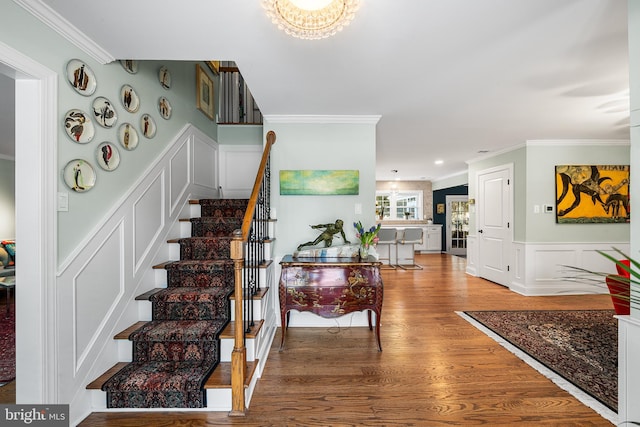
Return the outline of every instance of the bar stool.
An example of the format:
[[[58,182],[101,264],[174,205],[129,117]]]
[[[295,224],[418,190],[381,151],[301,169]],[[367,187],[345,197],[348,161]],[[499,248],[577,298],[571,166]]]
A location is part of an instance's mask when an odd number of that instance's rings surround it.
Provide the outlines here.
[[[381,269],[394,269],[397,267],[391,263],[391,245],[396,246],[397,236],[397,229],[393,228],[381,228],[378,233],[377,237],[379,238],[377,245],[379,248],[382,245],[386,246],[387,250],[387,257],[382,256],[381,250],[378,250],[379,257],[379,261],[382,261]],[[387,261],[386,263],[383,261]]]
[[[396,251],[397,266],[405,270],[412,269],[423,269],[423,267],[415,263],[415,250],[414,248],[415,244],[422,244],[423,234],[422,228],[405,228],[402,238],[397,240]],[[399,249],[402,245],[403,247],[407,246],[410,247],[411,255],[410,257],[402,258],[399,257]],[[404,264],[400,261],[410,261],[410,264]]]

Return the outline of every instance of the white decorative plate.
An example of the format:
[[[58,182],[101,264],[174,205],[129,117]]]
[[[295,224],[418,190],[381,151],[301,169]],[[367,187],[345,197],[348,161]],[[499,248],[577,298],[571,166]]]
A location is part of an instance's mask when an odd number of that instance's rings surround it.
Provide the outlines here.
[[[135,90],[131,86],[127,84],[122,86],[121,91],[120,98],[121,102],[127,112],[134,113],[139,109],[140,104],[140,100]]]
[[[104,142],[98,146],[96,153],[98,163],[101,168],[108,171],[112,171],[116,169],[119,165],[120,161],[120,157],[118,149],[115,145],[109,142]]]
[[[156,132],[156,126],[155,122],[152,117],[148,114],[144,114],[141,118],[140,125],[143,136],[150,139],[154,137]]]
[[[88,115],[79,109],[72,109],[67,112],[64,118],[64,127],[68,136],[75,142],[84,144],[90,142],[93,138],[95,133],[95,129],[92,121]]]
[[[85,192],[91,189],[95,184],[96,177],[94,169],[91,164],[84,160],[80,159],[74,159],[66,165],[63,171],[63,177],[66,184],[71,190],[78,192]]]
[[[125,70],[131,74],[136,74],[138,71],[138,61],[136,60],[120,60],[120,62],[122,66]]]
[[[166,89],[170,89],[171,85],[171,75],[167,68],[163,66],[163,67],[160,68],[158,77],[160,83],[162,87]]]
[[[134,126],[129,123],[123,123],[120,127],[118,133],[119,141],[124,148],[129,151],[133,150],[137,147],[139,140],[138,134]]]
[[[163,119],[168,120],[171,116],[172,112],[172,108],[167,98],[165,97],[160,97],[158,101],[158,109],[160,114]]]
[[[94,74],[90,67],[83,62],[77,59],[72,59],[67,64],[66,68],[68,81],[77,92],[85,96],[90,96],[96,91],[97,82]]]
[[[97,97],[93,102],[92,106],[95,119],[102,126],[106,128],[111,128],[117,121],[117,114],[112,103],[108,99],[104,97]]]

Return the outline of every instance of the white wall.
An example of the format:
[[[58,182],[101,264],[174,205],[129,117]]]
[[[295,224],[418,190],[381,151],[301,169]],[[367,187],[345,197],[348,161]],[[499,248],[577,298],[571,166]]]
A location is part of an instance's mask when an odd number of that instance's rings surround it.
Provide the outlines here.
[[[276,263],[286,254],[291,254],[299,244],[316,238],[321,230],[312,230],[309,225],[331,223],[342,218],[347,239],[355,243],[353,222],[360,220],[365,227],[375,224],[375,201],[376,125],[378,117],[365,116],[347,117],[325,117],[265,116],[264,133],[273,130],[276,134],[276,142],[272,149],[271,164],[271,176],[272,206],[275,210],[279,225],[274,251]],[[279,194],[279,170],[302,170],[359,170],[360,187],[358,195],[324,196],[296,196]],[[309,314],[293,312],[291,318],[291,326],[312,325],[323,325],[325,320]],[[351,316],[344,316],[337,321],[351,322]],[[344,243],[337,237],[332,244],[337,245]],[[361,214],[355,214],[357,204],[361,207]],[[331,320],[332,325],[337,320]]]

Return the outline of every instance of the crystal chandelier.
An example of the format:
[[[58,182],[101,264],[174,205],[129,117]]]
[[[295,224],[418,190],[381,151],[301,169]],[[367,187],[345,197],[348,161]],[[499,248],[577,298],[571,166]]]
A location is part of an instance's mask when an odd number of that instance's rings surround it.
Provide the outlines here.
[[[333,35],[340,31],[351,22],[359,5],[359,0],[262,0],[262,4],[274,24],[291,36],[303,39],[322,39]]]

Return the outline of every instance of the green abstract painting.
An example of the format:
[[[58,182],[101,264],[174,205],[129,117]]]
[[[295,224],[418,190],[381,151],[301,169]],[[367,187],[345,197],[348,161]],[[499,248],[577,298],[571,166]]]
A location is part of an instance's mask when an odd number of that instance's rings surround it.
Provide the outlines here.
[[[280,170],[280,195],[359,195],[359,170]]]

